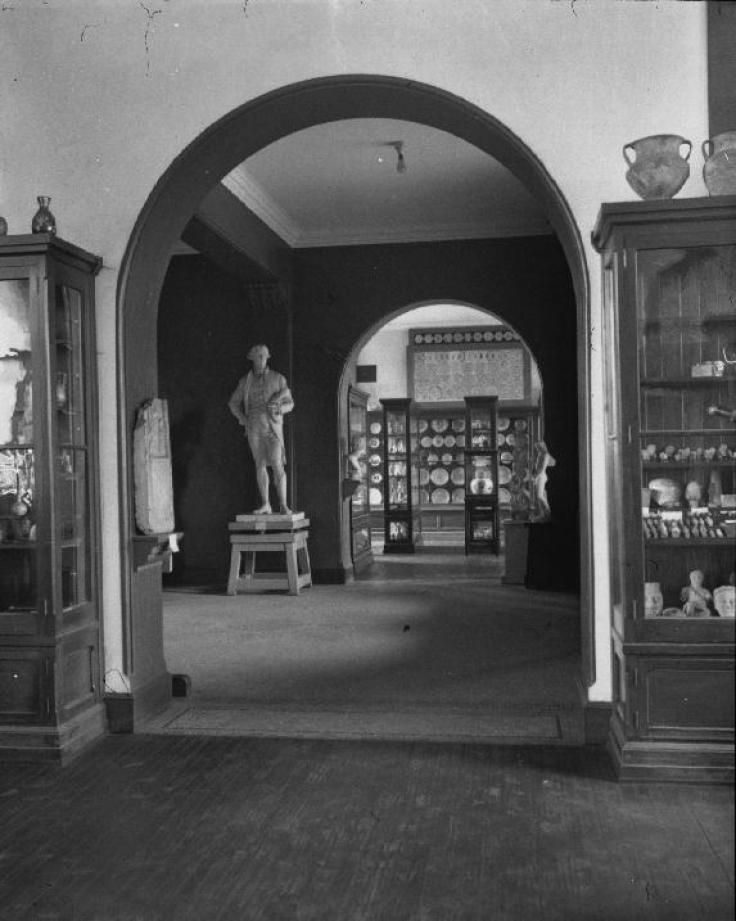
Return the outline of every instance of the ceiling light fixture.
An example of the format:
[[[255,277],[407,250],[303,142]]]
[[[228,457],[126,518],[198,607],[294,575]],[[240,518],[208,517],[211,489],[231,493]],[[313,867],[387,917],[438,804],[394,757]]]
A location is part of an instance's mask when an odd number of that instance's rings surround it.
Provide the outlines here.
[[[393,147],[397,155],[397,162],[396,169],[398,173],[406,173],[407,167],[403,152],[404,141],[396,141],[391,143],[390,146]]]

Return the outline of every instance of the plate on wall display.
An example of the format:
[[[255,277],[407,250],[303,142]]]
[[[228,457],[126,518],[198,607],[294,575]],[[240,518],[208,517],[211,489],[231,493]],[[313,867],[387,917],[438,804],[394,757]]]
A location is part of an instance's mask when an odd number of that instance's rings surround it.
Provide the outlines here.
[[[437,486],[443,486],[449,481],[449,473],[443,468],[435,468],[430,475],[430,481]]]
[[[378,454],[372,454],[369,458],[369,462],[370,466],[375,467],[381,465],[381,456]]]
[[[379,472],[375,472],[371,474],[370,479],[372,484],[379,484],[382,482],[383,478],[382,474]]]
[[[371,437],[368,442],[370,449],[377,449],[380,445],[380,439],[377,437]]]
[[[450,500],[450,494],[445,488],[438,488],[433,491],[431,495],[431,500],[433,504],[449,504]]]
[[[423,486],[428,484],[430,479],[430,475],[428,470],[421,468],[419,475],[419,483]]]
[[[370,424],[369,430],[371,434],[375,435],[379,434],[382,430],[382,426],[380,422],[374,422]]]
[[[383,502],[383,496],[381,490],[374,487],[369,490],[369,497],[370,505],[381,505]]]
[[[439,448],[444,446],[444,439],[442,435],[435,435],[432,440],[433,446]]]
[[[432,446],[432,439],[429,435],[424,435],[420,440],[420,445],[424,448],[428,448]]]
[[[447,430],[449,424],[447,419],[437,419],[432,421],[432,427],[434,431],[439,433],[443,432]]]
[[[493,483],[488,477],[480,477],[472,480],[470,484],[470,492],[475,495],[488,495],[493,493]]]
[[[514,422],[514,428],[516,432],[526,432],[528,427],[527,421],[523,419],[516,419]]]
[[[500,466],[498,472],[499,484],[502,485],[509,483],[512,477],[512,471],[507,467]]]
[[[444,441],[444,445],[447,447],[454,447],[456,444],[456,437],[450,434],[445,436]]]
[[[456,485],[462,485],[465,481],[465,472],[463,467],[455,467],[451,472],[450,476],[452,483]]]
[[[418,421],[418,427],[417,429],[420,434],[424,432],[428,429],[428,424],[427,420],[422,419]]]
[[[503,505],[509,505],[511,502],[511,493],[504,487],[500,487],[498,495],[499,503]]]
[[[500,454],[500,461],[502,464],[511,465],[513,462],[513,453],[511,452],[505,451]]]
[[[500,433],[497,433],[497,446],[501,447],[502,446],[507,443],[506,442],[506,436]]]
[[[444,453],[441,458],[441,460],[444,465],[448,465],[452,463],[453,459],[453,455],[450,453]]]
[[[433,452],[427,455],[427,463],[430,465],[436,465],[439,461],[439,456]]]
[[[465,492],[464,488],[460,487],[454,489],[452,493],[452,502],[458,504],[464,503],[465,499]]]
[[[509,433],[506,437],[506,441],[508,445],[513,446],[515,443],[515,437],[514,433]]]
[[[510,418],[503,416],[499,416],[497,419],[497,431],[502,432],[509,428],[510,424]]]
[[[458,433],[464,432],[465,428],[465,420],[461,418],[456,418],[452,420],[451,426],[454,431]]]
[[[466,447],[465,446],[465,436],[463,435],[458,435],[456,438],[456,446],[462,448]]]

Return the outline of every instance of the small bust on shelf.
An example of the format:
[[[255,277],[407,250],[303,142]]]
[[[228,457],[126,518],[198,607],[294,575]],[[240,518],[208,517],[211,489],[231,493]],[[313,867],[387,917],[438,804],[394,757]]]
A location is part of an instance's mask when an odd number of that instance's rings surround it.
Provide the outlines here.
[[[252,513],[258,515],[272,513],[269,495],[269,466],[272,471],[274,486],[278,497],[280,514],[291,515],[287,502],[286,461],[283,430],[283,415],[293,410],[294,402],[285,377],[279,373],[268,368],[269,351],[266,345],[256,344],[249,350],[247,357],[252,363],[252,370],[240,380],[228,403],[229,409],[244,428],[256,468],[256,478],[262,504]]]
[[[712,600],[712,593],[703,586],[704,576],[702,570],[694,570],[689,574],[690,584],[682,589],[680,598],[684,605],[683,610],[686,617],[710,617],[709,605]]]

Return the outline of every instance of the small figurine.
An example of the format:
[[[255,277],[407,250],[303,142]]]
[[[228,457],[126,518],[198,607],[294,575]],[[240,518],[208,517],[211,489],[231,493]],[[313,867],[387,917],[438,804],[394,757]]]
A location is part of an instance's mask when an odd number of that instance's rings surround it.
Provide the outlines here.
[[[693,570],[689,575],[690,585],[683,588],[680,597],[682,602],[684,602],[683,610],[686,617],[706,617],[710,616],[709,604],[712,600],[712,594],[703,585],[704,575],[701,570]]]

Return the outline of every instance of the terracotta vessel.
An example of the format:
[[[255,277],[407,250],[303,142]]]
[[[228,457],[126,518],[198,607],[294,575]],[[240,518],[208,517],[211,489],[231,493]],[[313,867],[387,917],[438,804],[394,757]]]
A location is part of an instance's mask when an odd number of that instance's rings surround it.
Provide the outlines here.
[[[625,177],[634,191],[643,199],[670,199],[682,188],[691,173],[688,161],[692,147],[691,142],[677,135],[654,135],[631,142],[623,146],[623,155],[629,167]],[[680,150],[686,144],[687,151],[683,157]],[[633,160],[628,153],[629,149],[634,152]]]
[[[49,196],[37,196],[38,209],[32,220],[32,233],[43,233],[56,234],[56,223],[54,215],[51,212],[49,207],[51,199]]]
[[[736,130],[719,134],[703,142],[702,149],[705,162],[703,169],[703,175],[704,181],[710,195],[715,196],[736,194]]]

